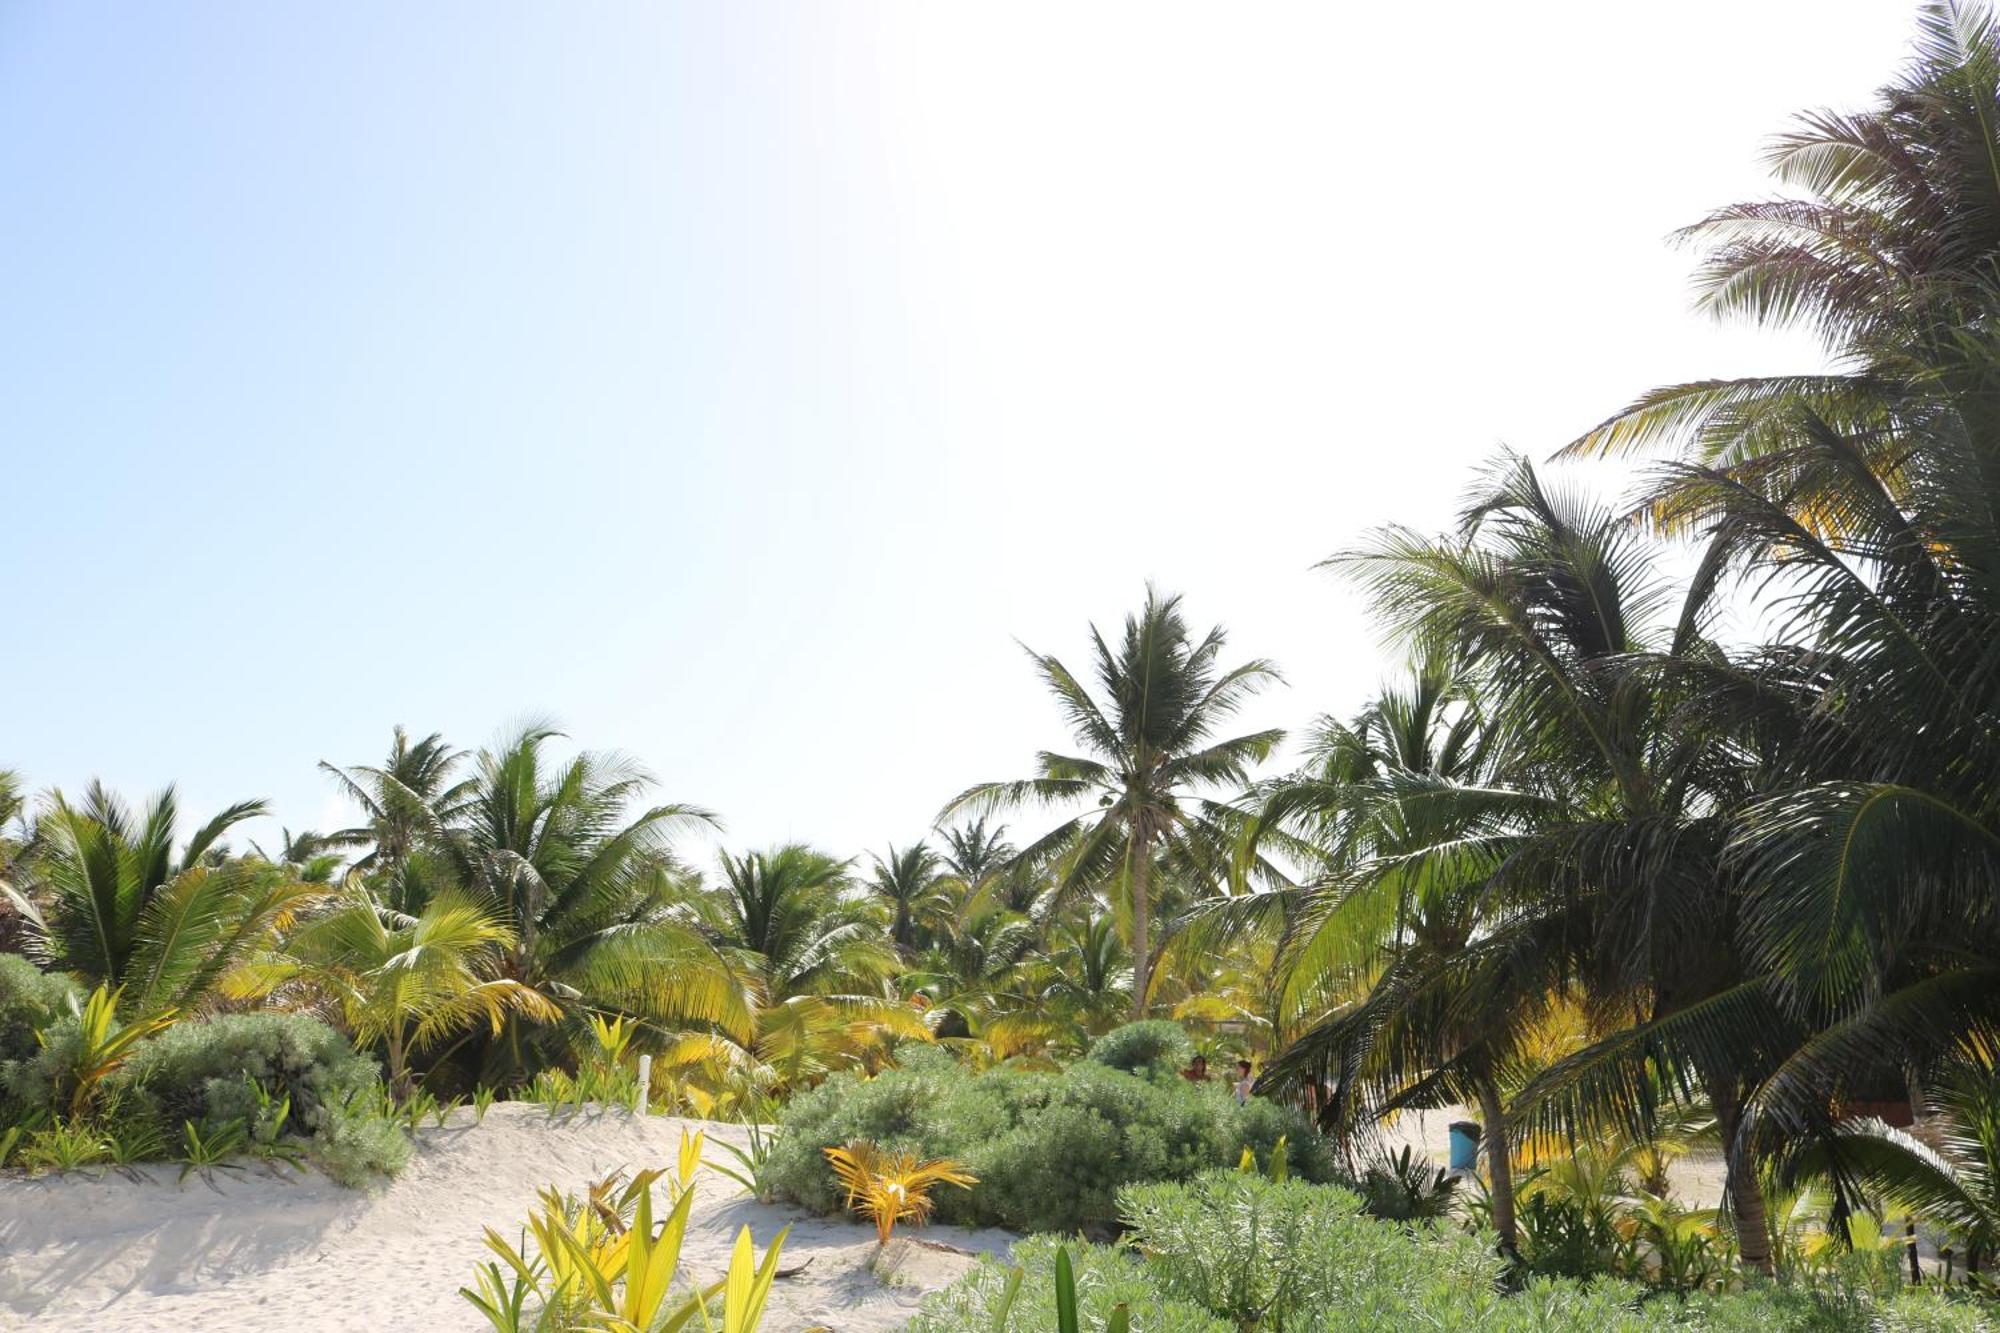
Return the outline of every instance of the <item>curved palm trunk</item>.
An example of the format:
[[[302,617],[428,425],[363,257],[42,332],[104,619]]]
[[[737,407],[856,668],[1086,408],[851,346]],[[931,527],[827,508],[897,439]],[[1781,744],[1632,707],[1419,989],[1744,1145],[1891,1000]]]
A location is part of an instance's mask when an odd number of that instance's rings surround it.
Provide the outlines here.
[[[1132,845],[1133,862],[1131,880],[1133,915],[1134,990],[1132,1016],[1134,1021],[1143,1020],[1148,1010],[1148,997],[1152,968],[1150,929],[1150,838],[1142,820],[1135,830]]]
[[[1770,1251],[1768,1222],[1765,1203],[1753,1164],[1746,1161],[1731,1160],[1729,1176],[1729,1195],[1737,1229],[1743,1265],[1769,1276],[1775,1274],[1774,1262]],[[1731,1158],[1740,1156],[1732,1151]]]
[[[1768,1217],[1755,1162],[1738,1141],[1741,1116],[1735,1089],[1711,1078],[1708,1089],[1723,1141],[1727,1168],[1726,1195],[1737,1235],[1742,1266],[1770,1276],[1776,1272],[1770,1246]]]
[[[1511,1151],[1505,1111],[1498,1086],[1490,1076],[1482,1076],[1477,1085],[1484,1128],[1493,1224],[1498,1237],[1501,1251],[1511,1258],[1517,1254],[1518,1243],[1514,1187],[1511,1171]]]

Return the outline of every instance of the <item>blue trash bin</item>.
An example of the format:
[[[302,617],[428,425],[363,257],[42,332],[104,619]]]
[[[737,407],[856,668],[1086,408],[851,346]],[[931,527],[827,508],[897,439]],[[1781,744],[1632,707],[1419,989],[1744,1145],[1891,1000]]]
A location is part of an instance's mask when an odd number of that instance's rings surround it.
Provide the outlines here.
[[[1483,1129],[1477,1122],[1459,1121],[1449,1125],[1449,1150],[1450,1169],[1454,1171],[1476,1171],[1479,1145]]]

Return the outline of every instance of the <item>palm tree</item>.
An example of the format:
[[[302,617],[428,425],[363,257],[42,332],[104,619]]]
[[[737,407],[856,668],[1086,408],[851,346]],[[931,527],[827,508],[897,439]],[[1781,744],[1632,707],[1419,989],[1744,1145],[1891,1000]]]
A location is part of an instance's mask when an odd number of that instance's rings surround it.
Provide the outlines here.
[[[1160,857],[1177,857],[1192,865],[1225,866],[1227,841],[1220,803],[1200,793],[1218,788],[1239,789],[1282,738],[1282,731],[1268,730],[1217,740],[1214,732],[1250,695],[1278,677],[1274,667],[1260,658],[1223,671],[1217,668],[1225,634],[1217,627],[1198,640],[1188,631],[1177,596],[1163,597],[1150,587],[1143,610],[1127,619],[1117,651],[1092,627],[1097,697],[1056,657],[1031,653],[1037,669],[1065,715],[1084,754],[1040,753],[1035,778],[975,785],[946,806],[945,818],[960,810],[982,813],[1008,807],[1090,805],[1090,811],[1067,819],[1019,854],[1016,861],[1056,860],[1054,892],[1065,899],[1085,890],[1114,891],[1130,904],[1135,971],[1132,1010],[1136,1019],[1147,1013],[1153,955],[1151,878]]]
[[[872,875],[866,886],[892,910],[891,938],[899,953],[907,957],[918,947],[919,933],[928,934],[928,921],[947,902],[941,886],[940,857],[921,841],[899,850],[891,843],[885,855],[876,857]]]
[[[1109,914],[1092,911],[1079,920],[1067,920],[1055,929],[1053,945],[1026,978],[1039,1008],[1074,1025],[1083,1038],[1097,1037],[1115,1026],[1128,1002],[1132,979],[1132,961]]]
[[[722,857],[724,880],[720,891],[702,898],[705,919],[722,947],[749,959],[768,1005],[805,995],[829,995],[868,989],[894,969],[895,957],[880,938],[878,923],[863,901],[849,893],[848,863],[797,843],[767,851]]]
[[[1504,789],[1448,797],[1465,815],[1483,806],[1512,810],[1504,838],[1466,843],[1504,849],[1481,907],[1510,922],[1467,941],[1470,992],[1531,998],[1507,979],[1520,972],[1542,986],[1574,980],[1599,1014],[1628,1020],[1528,1082],[1519,1095],[1514,1117],[1546,1132],[1646,1135],[1656,1113],[1661,1076],[1674,1097],[1708,1096],[1729,1150],[1729,1201],[1747,1265],[1770,1268],[1750,1097],[1804,1034],[1774,1008],[1773,984],[1744,949],[1741,869],[1723,855],[1731,816],[1773,772],[1750,761],[1769,741],[1740,720],[1747,699],[1768,703],[1782,694],[1763,674],[1731,661],[1705,632],[1717,570],[1704,566],[1670,616],[1672,588],[1655,571],[1639,534],[1608,511],[1549,488],[1525,461],[1507,459],[1472,502],[1459,535],[1435,541],[1392,529],[1338,563],[1360,574],[1382,615],[1413,643],[1448,649],[1468,674],[1486,719],[1505,737]],[[1760,724],[1777,730],[1788,713]]]
[[[281,986],[324,1001],[359,1046],[383,1045],[391,1087],[405,1098],[414,1087],[410,1057],[484,1019],[496,1037],[511,1015],[537,1024],[556,1021],[563,1011],[553,1000],[517,980],[496,973],[515,936],[487,906],[450,889],[434,895],[416,917],[397,913],[372,897],[359,875],[350,878],[338,906],[292,933],[278,956],[247,972],[238,994],[267,994]]]
[[[1852,1215],[1858,1205],[1872,1198],[1887,1206],[1909,1209],[1949,1231],[1964,1247],[1968,1276],[1976,1275],[2000,1243],[2000,1078],[1987,1055],[1973,1054],[1942,1073],[1935,1083],[1936,1144],[1876,1119],[1843,1121],[1826,1134],[1802,1139],[1782,1163],[1786,1178],[1823,1177],[1834,1183],[1836,1221]]]
[[[1516,1248],[1511,1134],[1502,1089],[1537,1024],[1566,984],[1566,953],[1549,945],[1537,913],[1517,911],[1493,890],[1496,876],[1535,819],[1553,811],[1547,800],[1502,786],[1505,733],[1482,715],[1449,654],[1435,652],[1418,662],[1407,687],[1386,690],[1350,723],[1321,719],[1305,769],[1267,787],[1248,841],[1289,833],[1291,849],[1312,848],[1318,869],[1288,914],[1280,1030],[1302,1014],[1319,1014],[1266,1071],[1267,1084],[1330,1080],[1338,1097],[1322,1114],[1343,1126],[1408,1107],[1476,1102],[1484,1122],[1493,1225],[1506,1252]]]
[[[656,1041],[687,1026],[716,1027],[747,1039],[752,1023],[750,999],[727,965],[681,915],[684,873],[670,855],[669,841],[677,832],[714,827],[713,817],[696,806],[669,804],[638,808],[651,780],[633,764],[614,756],[583,752],[562,763],[551,763],[546,748],[559,733],[533,723],[477,756],[469,787],[448,787],[453,805],[428,810],[427,822],[456,884],[511,926],[515,939],[503,950],[499,974],[564,1006],[564,1025],[529,1032],[516,1014],[507,1017],[502,1034],[480,1051],[486,1083],[531,1076],[538,1064],[561,1056],[558,1039],[575,1039],[590,1011],[630,1015]],[[420,894],[405,894],[402,911],[421,913]]]
[[[1871,443],[1872,461],[1884,464],[1895,457],[1894,438],[1927,419],[1933,405],[1926,358],[1987,310],[2000,235],[2000,30],[1984,4],[1937,0],[1921,10],[1915,60],[1861,113],[1812,112],[1772,143],[1767,162],[1789,197],[1723,207],[1682,234],[1709,251],[1697,281],[1698,305],[1720,318],[1746,318],[1761,325],[1804,327],[1818,334],[1835,369],[1830,373],[1693,381],[1652,391],[1569,446],[1576,453],[1616,452],[1676,443],[1702,465],[1731,471],[1782,450],[1807,418]],[[1841,511],[1827,507],[1819,517],[1838,524]]]
[[[19,952],[26,941],[26,918],[13,907],[11,895],[18,877],[18,866],[27,845],[27,837],[17,838],[4,831],[8,825],[24,819],[25,800],[20,775],[12,770],[0,768],[0,952]]]
[[[1031,919],[986,894],[967,894],[940,918],[927,947],[898,979],[903,988],[924,993],[929,1003],[928,1015],[937,1037],[972,1038],[998,1017],[1016,1016],[1033,1005],[1022,969],[1034,952],[1041,932]]]
[[[455,777],[468,756],[446,744],[438,732],[413,743],[401,725],[394,728],[391,748],[383,765],[342,768],[322,760],[319,765],[366,814],[367,823],[326,836],[328,846],[368,848],[354,865],[363,871],[395,866],[438,829],[454,824],[474,791],[474,779]]]
[[[197,829],[175,854],[173,845],[179,807],[171,786],[154,797],[137,819],[119,798],[92,782],[80,807],[53,792],[37,821],[34,854],[26,870],[26,891],[4,890],[28,923],[30,949],[48,966],[119,993],[121,1009],[136,1014],[193,1006],[208,996],[230,969],[266,943],[318,889],[300,882],[287,868],[256,858],[231,858],[221,839],[231,827],[266,813],[262,801],[232,804]]]
[[[757,1002],[748,1032],[690,1037],[675,1050],[678,1064],[702,1061],[776,1094],[812,1085],[833,1071],[878,1059],[889,1036],[928,1037],[917,1011],[885,993],[884,984],[898,966],[898,954],[883,937],[876,909],[850,883],[847,863],[798,843],[722,859],[723,881],[713,889],[688,888],[681,909],[736,972],[740,984]]]

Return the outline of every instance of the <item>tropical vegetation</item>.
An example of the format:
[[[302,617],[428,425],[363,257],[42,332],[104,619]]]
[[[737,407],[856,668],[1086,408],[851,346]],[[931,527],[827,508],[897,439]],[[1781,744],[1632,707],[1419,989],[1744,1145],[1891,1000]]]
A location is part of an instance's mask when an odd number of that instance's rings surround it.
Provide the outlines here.
[[[827,1213],[866,1195],[866,1176],[938,1168],[940,1220],[1139,1238],[1144,1261],[1081,1247],[1069,1263],[1080,1302],[1148,1328],[1481,1320],[1547,1327],[1957,1327],[1985,1307],[1909,1301],[1889,1290],[1895,1272],[1981,1300],[2000,1240],[2000,263],[2000,27],[1984,5],[1938,0],[1922,9],[1914,57],[1866,108],[1803,115],[1769,154],[1780,197],[1722,207],[1693,225],[1699,305],[1720,317],[1817,334],[1829,370],[1676,384],[1649,393],[1540,460],[1504,452],[1473,478],[1448,530],[1327,534],[1327,571],[1364,595],[1396,656],[1386,686],[1286,734],[1243,720],[1279,673],[1156,588],[1112,630],[1088,629],[1084,659],[1029,652],[1054,716],[1022,778],[974,783],[868,851],[803,845],[697,850],[727,832],[706,808],[662,797],[639,765],[530,722],[476,751],[397,728],[381,763],[321,766],[357,813],[349,828],[236,846],[257,800],[186,822],[171,789],[136,806],[93,783],[77,800],[0,772],[0,1165],[42,1168],[258,1151],[359,1179],[408,1157],[415,1108],[502,1097],[634,1102],[649,1058],[648,1109],[754,1123],[744,1181]],[[616,1285],[549,1276],[606,1237],[578,1235],[575,1201],[549,1200],[541,1256],[497,1269],[474,1297],[601,1319]],[[1057,1288],[1053,1245],[1025,1244],[1021,1278],[988,1269],[930,1308],[927,1328],[1034,1322]],[[1376,1142],[1405,1113],[1446,1109],[1478,1120],[1480,1170],[1469,1180]],[[1575,462],[1611,454],[1637,469],[1636,490],[1608,495]],[[1689,1153],[1720,1162],[1717,1198],[1680,1197]],[[1273,1235],[1325,1261],[1303,1273],[1265,1252]],[[1213,1078],[1242,1057],[1255,1072],[1233,1095]],[[1218,1213],[1270,1220],[1245,1240]]]

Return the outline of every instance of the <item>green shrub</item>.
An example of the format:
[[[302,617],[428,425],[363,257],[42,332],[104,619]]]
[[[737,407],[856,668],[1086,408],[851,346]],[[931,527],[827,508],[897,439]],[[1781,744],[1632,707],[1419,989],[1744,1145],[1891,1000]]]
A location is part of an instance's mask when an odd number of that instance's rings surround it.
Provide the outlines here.
[[[1155,1275],[1164,1294],[1245,1324],[1260,1320],[1277,1330],[1322,1294],[1316,1268],[1331,1252],[1362,1206],[1359,1196],[1295,1181],[1279,1183],[1238,1170],[1211,1170],[1184,1185],[1156,1184],[1130,1186],[1120,1192],[1117,1202],[1131,1241],[1143,1251],[1172,1258],[1157,1261]]]
[[[1086,1053],[1086,1060],[1130,1073],[1147,1074],[1158,1077],[1174,1076],[1189,1063],[1194,1053],[1194,1045],[1186,1031],[1177,1023],[1166,1020],[1147,1020],[1125,1024],[1097,1039]]]
[[[1348,1190],[1268,1181],[1250,1174],[1208,1173],[1188,1184],[1133,1187],[1122,1194],[1132,1245],[1069,1247],[1080,1272],[1100,1288],[1084,1302],[1098,1327],[1113,1301],[1130,1302],[1134,1328],[1202,1331],[1255,1327],[1262,1333],[1343,1333],[1357,1329],[1480,1329],[1484,1333],[1792,1333],[1964,1333],[1993,1327],[1981,1304],[1925,1289],[1837,1281],[1797,1287],[1758,1283],[1736,1292],[1650,1296],[1629,1282],[1538,1277],[1510,1292],[1490,1234],[1380,1222],[1359,1213],[1360,1199]],[[928,1298],[913,1328],[924,1333],[985,1333],[994,1326],[1007,1279],[1005,1266],[988,1261],[955,1285]],[[1005,1328],[1022,1332],[1049,1327],[1054,1238],[1033,1238],[1015,1249],[1027,1272]]]
[[[41,971],[21,955],[0,953],[0,1063],[32,1057],[38,1049],[36,1033],[67,1012],[69,999],[80,998],[80,989],[66,977]]]
[[[938,1221],[1060,1231],[1116,1221],[1118,1188],[1135,1182],[1186,1179],[1208,1168],[1235,1165],[1246,1145],[1265,1159],[1281,1134],[1288,1136],[1292,1172],[1308,1180],[1334,1179],[1335,1163],[1323,1140],[1290,1110],[1257,1101],[1239,1108],[1221,1087],[1152,1081],[1085,1061],[1060,1074],[1003,1068],[971,1076],[942,1052],[927,1052],[872,1079],[840,1075],[789,1104],[769,1164],[773,1190],[821,1213],[837,1211],[841,1199],[822,1152],[858,1139],[964,1163],[982,1182],[968,1192],[952,1191],[939,1200]]]
[[[142,1045],[118,1076],[119,1086],[128,1088],[163,1124],[253,1122],[261,1107],[251,1079],[273,1096],[290,1098],[292,1122],[304,1129],[318,1129],[326,1105],[378,1088],[381,1076],[373,1058],[356,1053],[345,1037],[321,1021],[299,1014],[261,1013],[218,1017],[207,1022],[181,1022]]]
[[[982,1264],[961,1281],[927,1298],[915,1319],[906,1326],[906,1333],[1046,1333],[1055,1326],[1054,1254],[1063,1242],[1055,1236],[1034,1236],[1014,1246],[1014,1259],[1024,1270],[1022,1282],[1004,1323],[995,1322],[1008,1283],[1008,1267],[991,1261]],[[1232,1326],[1201,1309],[1165,1297],[1123,1249],[1070,1243],[1082,1327],[1102,1330],[1113,1306],[1128,1304],[1133,1328],[1144,1333],[1235,1333]]]
[[[364,1094],[349,1101],[335,1102],[324,1108],[313,1138],[312,1156],[324,1172],[337,1183],[350,1187],[361,1187],[379,1175],[394,1176],[407,1164],[415,1148],[399,1123],[380,1112],[375,1098]]]

